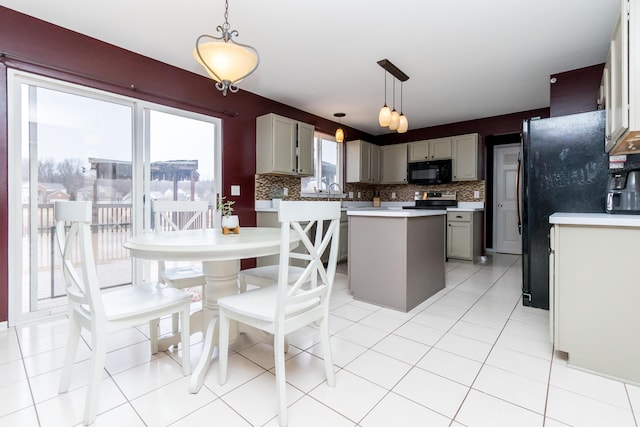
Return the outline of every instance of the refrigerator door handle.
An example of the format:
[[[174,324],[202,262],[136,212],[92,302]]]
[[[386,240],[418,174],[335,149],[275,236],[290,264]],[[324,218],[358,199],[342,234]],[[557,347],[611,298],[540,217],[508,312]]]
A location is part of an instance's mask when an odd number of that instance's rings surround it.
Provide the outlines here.
[[[521,153],[519,153],[518,158],[517,164],[515,189],[516,193],[516,203],[517,219],[517,223],[519,235],[522,235],[521,209],[520,196],[520,185],[521,177],[520,179],[521,171]]]

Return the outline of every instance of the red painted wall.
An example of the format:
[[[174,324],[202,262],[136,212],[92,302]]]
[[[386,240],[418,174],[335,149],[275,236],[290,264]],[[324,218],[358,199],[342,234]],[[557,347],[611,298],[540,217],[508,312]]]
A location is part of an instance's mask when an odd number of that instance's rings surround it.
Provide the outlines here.
[[[223,194],[236,202],[235,207],[243,225],[255,225],[254,199],[255,149],[255,117],[271,112],[312,124],[321,132],[332,133],[336,130],[336,123],[244,91],[224,97],[214,87],[210,79],[203,77],[30,17],[0,6],[0,123],[0,204],[8,205],[6,66],[136,98],[221,118],[223,129]],[[549,108],[537,110],[410,131],[405,134],[394,133],[375,137],[351,128],[344,129],[352,139],[363,139],[382,145],[467,133],[477,132],[484,136],[520,132],[522,119],[534,116],[549,117]],[[6,208],[0,211],[0,322],[8,320],[8,217]],[[231,184],[241,186],[241,197],[229,197]]]
[[[604,67],[604,63],[592,66],[551,75],[551,82],[555,78],[555,82],[550,84],[550,113],[552,117],[591,111],[597,110],[597,100]]]

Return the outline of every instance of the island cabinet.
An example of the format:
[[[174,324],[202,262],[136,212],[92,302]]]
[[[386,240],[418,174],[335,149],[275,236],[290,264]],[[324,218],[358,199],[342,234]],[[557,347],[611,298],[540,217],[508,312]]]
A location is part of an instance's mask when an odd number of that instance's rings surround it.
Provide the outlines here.
[[[348,263],[349,283],[354,299],[406,312],[418,305],[444,288],[445,272],[445,211],[431,211],[421,214],[412,210],[356,210],[348,211],[349,224]]]
[[[550,231],[550,296],[551,334],[556,350],[568,353],[568,365],[640,385],[640,336],[638,329],[640,322],[640,311],[637,306],[640,299],[640,284],[637,273],[638,257],[640,250],[640,216],[631,215],[583,214],[556,213],[549,217],[549,222],[553,225]]]
[[[407,184],[407,146],[406,142],[401,144],[397,144],[384,146],[381,147],[381,173],[380,184]]]
[[[482,254],[482,220],[483,216],[481,211],[447,211],[447,257],[450,258],[477,261]]]
[[[346,182],[351,183],[367,183],[372,184],[379,183],[380,177],[380,147],[374,144],[361,140],[355,140],[346,142]]]
[[[256,118],[256,174],[272,174],[302,176],[308,176],[313,175],[313,154],[314,126],[271,113]]]

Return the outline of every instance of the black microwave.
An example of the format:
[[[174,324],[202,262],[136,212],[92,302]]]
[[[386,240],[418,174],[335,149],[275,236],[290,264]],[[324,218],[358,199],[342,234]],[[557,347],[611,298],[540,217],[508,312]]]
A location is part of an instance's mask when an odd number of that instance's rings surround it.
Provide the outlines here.
[[[443,184],[451,182],[452,178],[452,159],[441,159],[438,160],[414,162],[408,163],[408,183],[427,185],[436,184]]]

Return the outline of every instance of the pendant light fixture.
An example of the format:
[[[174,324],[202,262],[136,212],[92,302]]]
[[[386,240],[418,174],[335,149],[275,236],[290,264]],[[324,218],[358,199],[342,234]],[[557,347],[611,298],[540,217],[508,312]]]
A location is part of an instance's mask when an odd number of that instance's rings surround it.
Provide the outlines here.
[[[386,69],[384,75],[385,81],[384,85],[385,89],[385,95],[384,104],[379,113],[379,125],[382,127],[388,127],[391,119],[391,111],[387,105],[387,97],[386,99],[387,93],[387,73]]]
[[[347,115],[344,113],[335,113],[334,116],[338,118],[339,127],[336,131],[335,136],[336,142],[340,143],[344,142],[344,132],[342,128],[340,126],[340,119]]]
[[[228,0],[225,0],[225,6],[224,23],[215,29],[222,34],[219,38],[209,35],[202,35],[198,37],[193,54],[195,58],[205,69],[211,78],[216,81],[215,87],[226,95],[228,90],[234,94],[238,91],[237,83],[251,74],[257,69],[259,62],[259,56],[257,50],[250,46],[235,42],[232,37],[240,35],[237,30],[231,30],[228,20]],[[210,39],[211,41],[200,42],[204,39]]]
[[[401,101],[400,108],[399,125],[397,131],[399,133],[406,133],[408,129],[408,121],[407,117],[403,114],[403,82],[401,82]]]
[[[382,59],[377,62],[385,71],[385,103],[379,114],[379,124],[384,127],[388,126],[390,130],[405,133],[408,129],[408,119],[403,113],[402,102],[403,104],[403,88],[402,83],[410,78],[407,75],[387,59]],[[395,108],[395,79],[393,83],[393,110],[389,111],[389,108],[386,103],[386,74],[387,72],[401,82],[401,98],[400,113],[397,112]],[[386,120],[387,112],[389,112],[388,119],[388,121]],[[385,119],[383,122],[383,116]]]

